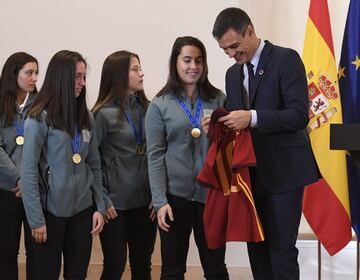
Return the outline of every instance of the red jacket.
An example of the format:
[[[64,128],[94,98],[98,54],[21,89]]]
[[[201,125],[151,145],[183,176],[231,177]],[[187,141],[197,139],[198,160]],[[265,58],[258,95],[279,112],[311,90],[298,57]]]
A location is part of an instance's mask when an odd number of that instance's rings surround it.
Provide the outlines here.
[[[224,108],[218,108],[212,115],[208,135],[212,142],[203,169],[197,178],[198,182],[202,185],[210,188],[207,197],[204,213],[204,221],[205,233],[209,248],[214,249],[223,245],[228,241],[239,241],[256,242],[264,240],[264,236],[261,223],[257,214],[254,201],[252,194],[248,167],[256,164],[255,155],[253,149],[250,132],[246,129],[236,131],[229,129],[222,123],[217,121],[220,117],[229,114]]]

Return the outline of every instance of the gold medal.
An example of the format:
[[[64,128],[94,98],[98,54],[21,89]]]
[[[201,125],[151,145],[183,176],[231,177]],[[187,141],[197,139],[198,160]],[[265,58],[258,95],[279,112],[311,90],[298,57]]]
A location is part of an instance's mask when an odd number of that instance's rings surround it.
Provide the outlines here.
[[[196,138],[200,137],[201,133],[201,132],[199,128],[193,128],[191,131],[191,133],[192,137]]]
[[[81,155],[77,153],[74,153],[72,156],[72,160],[75,164],[79,164],[81,161]]]
[[[24,136],[20,135],[18,135],[15,139],[16,144],[20,146],[22,146],[24,143]]]

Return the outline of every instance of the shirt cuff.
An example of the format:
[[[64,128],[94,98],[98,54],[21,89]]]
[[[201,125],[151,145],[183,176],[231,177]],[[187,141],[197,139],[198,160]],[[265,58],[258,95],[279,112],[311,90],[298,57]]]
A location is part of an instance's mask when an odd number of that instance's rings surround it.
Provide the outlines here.
[[[250,127],[252,128],[256,128],[257,126],[257,115],[256,110],[250,110],[251,114],[251,118]]]

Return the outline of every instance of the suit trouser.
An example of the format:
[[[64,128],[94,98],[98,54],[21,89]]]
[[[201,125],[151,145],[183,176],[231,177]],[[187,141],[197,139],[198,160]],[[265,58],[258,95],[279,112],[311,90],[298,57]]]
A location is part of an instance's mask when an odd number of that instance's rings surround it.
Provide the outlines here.
[[[229,278],[225,263],[225,245],[215,250],[208,249],[205,236],[203,220],[204,204],[171,195],[167,195],[169,203],[172,209],[174,217],[174,222],[167,219],[167,223],[170,224],[170,230],[166,232],[160,229],[161,245],[161,256],[162,260],[161,277],[162,280],[183,280],[186,269],[186,263],[189,245],[190,234],[193,228],[195,241],[198,248],[200,259],[204,272],[204,278],[214,280],[225,280]]]
[[[248,243],[248,252],[253,274],[255,280],[294,280],[299,279],[298,250],[295,245],[296,243],[302,210],[302,203],[304,188],[299,188],[288,192],[276,194],[264,194],[254,193],[254,198],[257,210],[264,229],[265,237],[265,241],[258,243]]]
[[[132,280],[151,280],[151,258],[154,248],[157,226],[155,221],[150,221],[150,211],[147,206],[128,210],[117,210],[118,217],[110,221],[105,225],[100,237],[104,258],[104,268],[101,277],[102,280],[120,280],[125,268],[127,257],[127,247],[129,250],[129,258],[132,276]]]
[[[0,220],[2,225],[0,232],[0,278],[10,280],[18,280],[18,265],[17,261],[18,257],[21,232],[21,227],[24,223],[24,231],[26,255],[26,274],[27,280],[35,279],[34,270],[34,259],[31,239],[32,239],[30,230],[27,222],[23,205],[21,198],[16,198],[15,193],[3,190],[0,190]]]
[[[89,207],[73,216],[68,218],[58,217],[48,212],[45,214],[47,231],[47,241],[44,243],[36,243],[33,239],[36,267],[36,272],[37,280],[58,280],[61,267],[61,258],[63,253],[64,267],[64,280],[82,280],[86,278],[92,247],[92,225],[93,207]]]

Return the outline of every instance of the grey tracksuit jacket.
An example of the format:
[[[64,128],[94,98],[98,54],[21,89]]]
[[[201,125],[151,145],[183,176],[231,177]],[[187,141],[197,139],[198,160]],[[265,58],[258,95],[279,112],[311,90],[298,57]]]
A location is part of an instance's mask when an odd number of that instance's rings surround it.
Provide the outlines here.
[[[141,107],[142,131],[143,145],[145,153],[141,155],[136,154],[136,143],[134,134],[132,129],[124,114],[121,121],[118,121],[119,113],[119,104],[117,100],[100,109],[95,115],[95,125],[100,154],[102,161],[103,183],[115,208],[121,210],[125,210],[147,206],[151,203],[151,197],[147,165],[146,143],[144,126],[145,110]],[[136,129],[138,129],[138,117],[136,103],[136,96],[127,96],[125,105],[129,106]]]
[[[20,177],[23,201],[30,228],[37,228],[45,224],[43,209],[46,209],[54,215],[60,217],[71,217],[94,204],[99,212],[104,213],[105,209],[104,198],[101,176],[101,165],[97,145],[93,122],[90,130],[82,130],[80,144],[80,153],[82,160],[79,164],[74,164],[72,160],[73,152],[71,142],[71,136],[62,130],[56,129],[48,125],[46,121],[46,112],[43,112],[40,121],[29,117],[25,122],[25,141],[23,149],[23,157],[21,166]]]
[[[148,156],[149,174],[153,203],[156,210],[167,204],[166,193],[181,197],[192,201],[205,202],[207,189],[200,186],[196,180],[197,176],[201,170],[205,161],[210,141],[201,128],[202,135],[198,138],[193,138],[191,135],[192,126],[188,118],[178,103],[173,93],[169,92],[168,94],[153,99],[147,111],[145,124],[148,150]],[[226,97],[222,92],[214,99],[207,101],[203,100],[203,104],[202,109],[214,109],[224,106]],[[188,98],[183,93],[183,99],[188,108],[192,107]],[[192,114],[196,111],[197,105],[199,98],[197,98],[193,105]],[[201,117],[203,116],[203,112],[201,112]]]
[[[20,165],[21,163],[23,146],[16,145],[15,139],[17,135],[16,130],[14,125],[6,127],[4,125],[4,116],[0,120],[0,189],[3,189],[9,191],[15,187],[17,181],[20,177]],[[36,95],[29,93],[27,100],[23,109],[22,110],[17,106],[15,106],[15,118],[20,126],[26,115],[27,111],[34,99]]]

